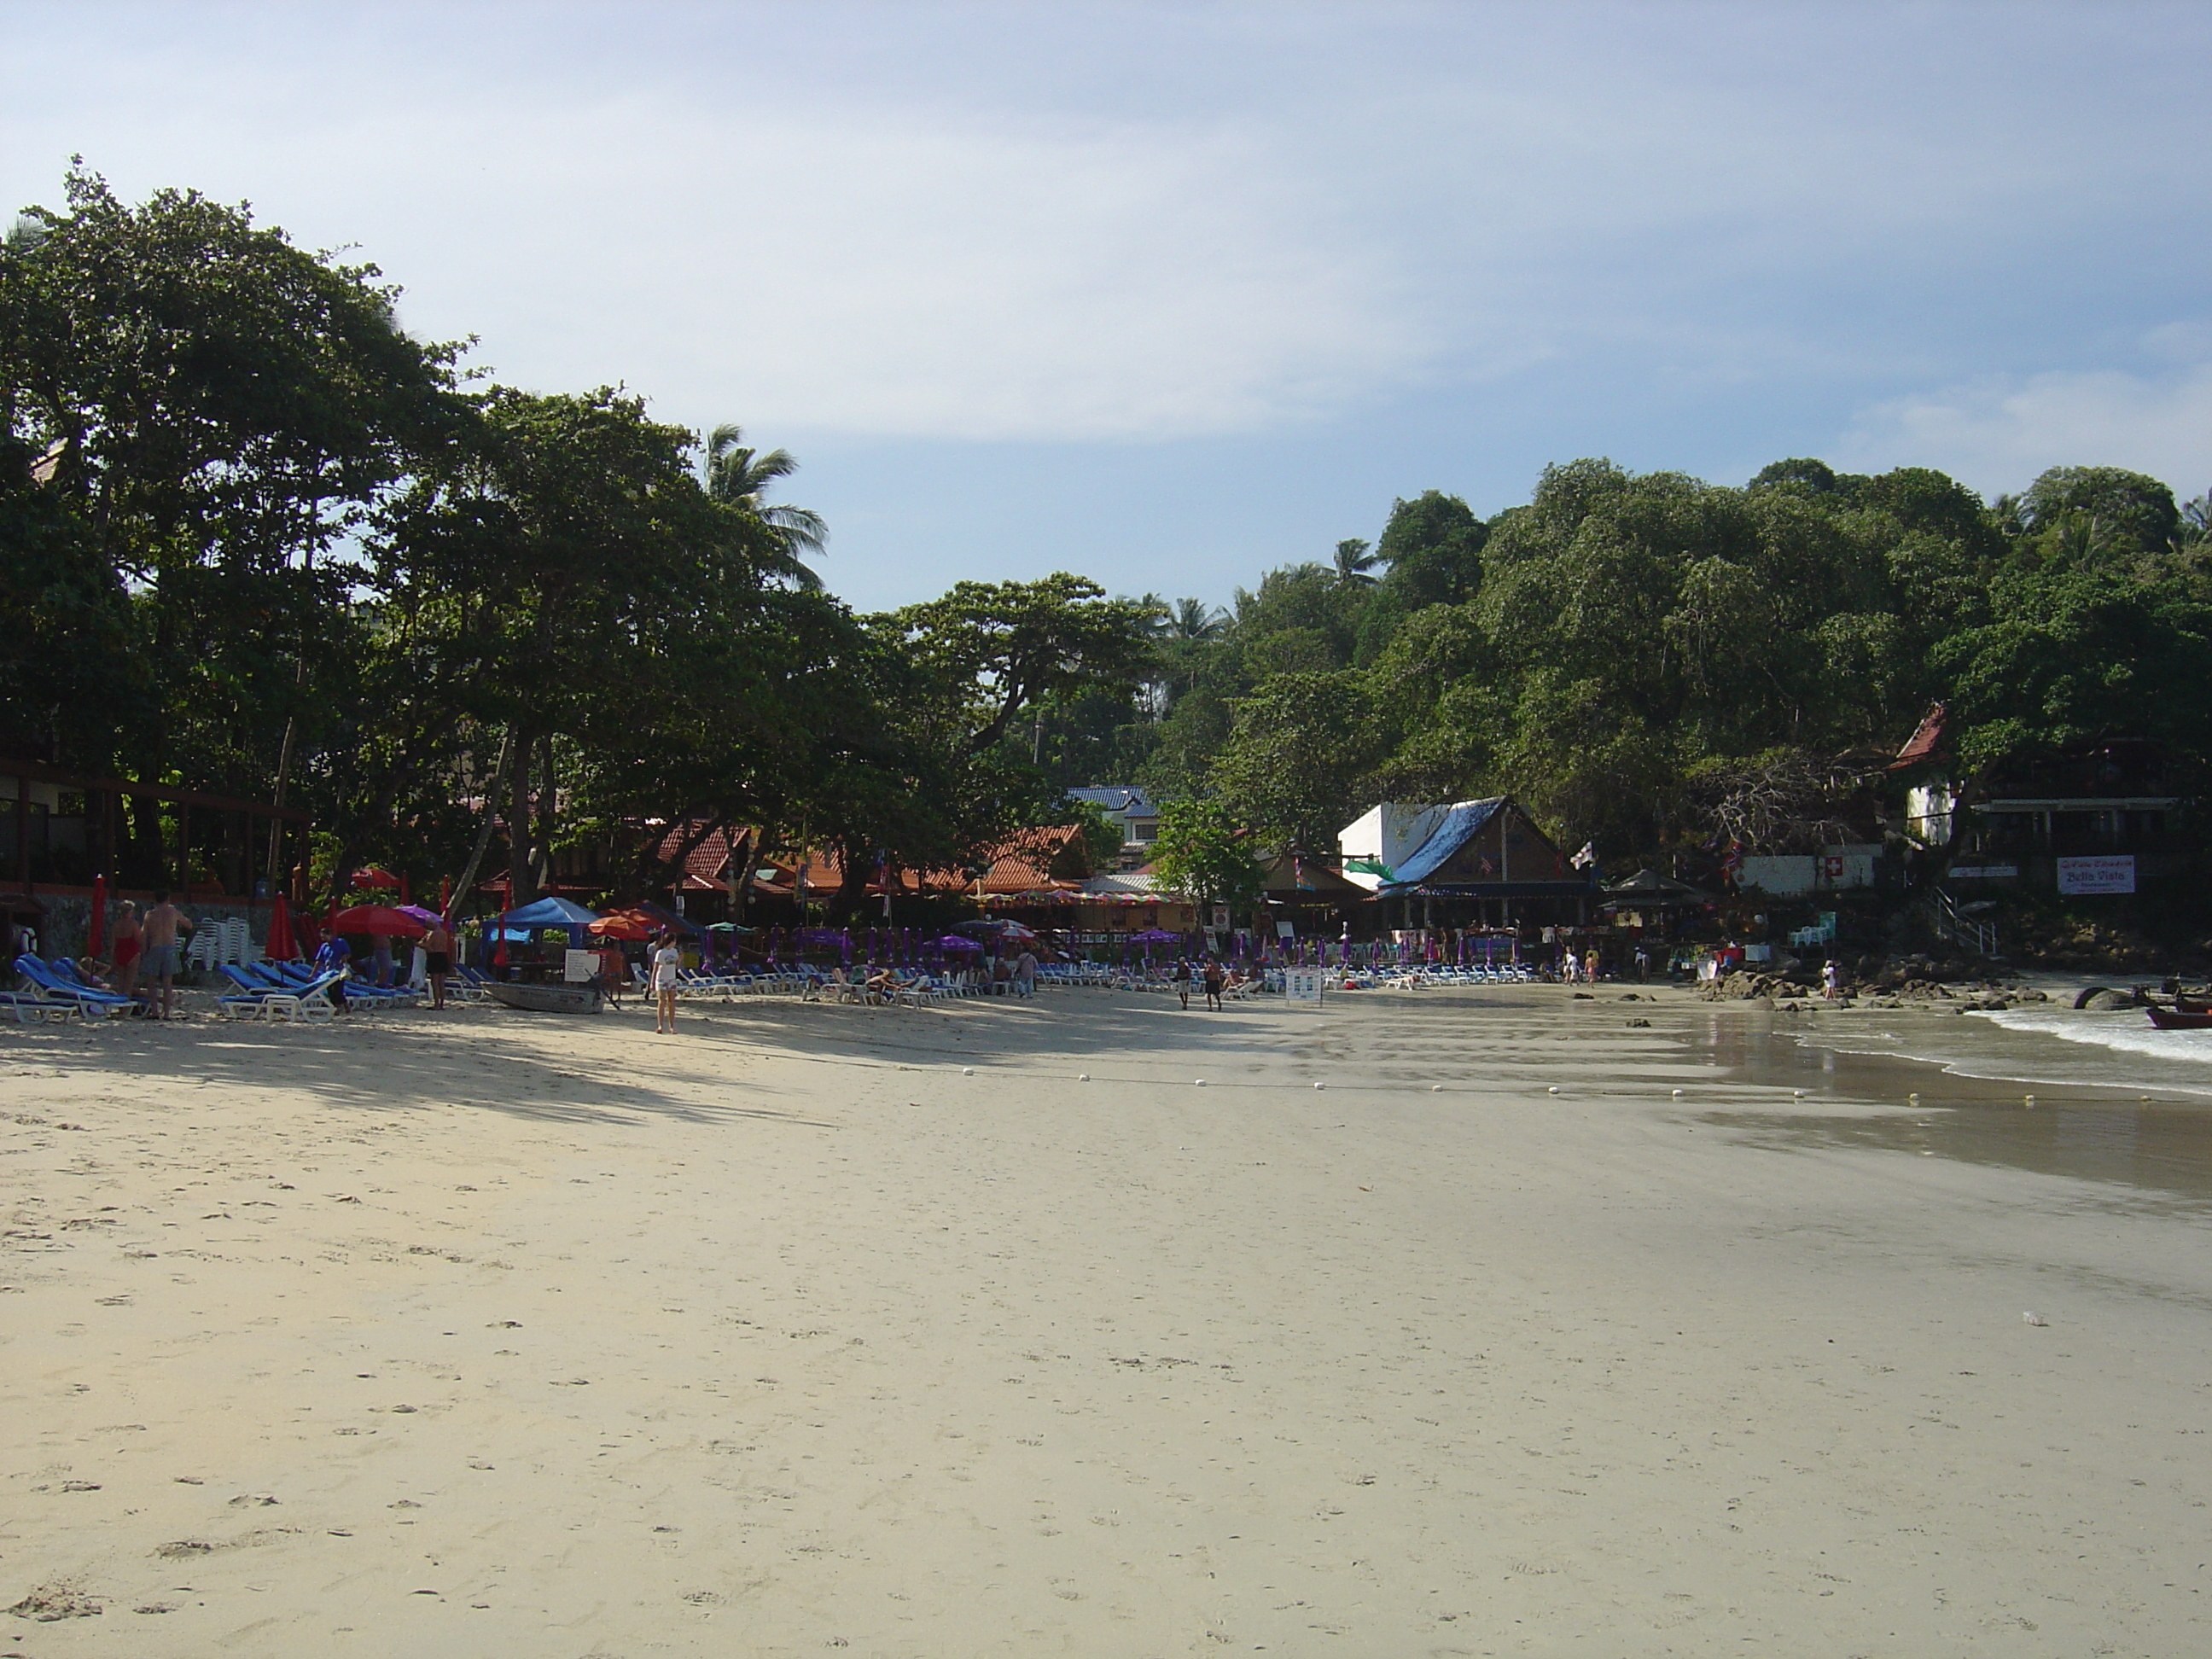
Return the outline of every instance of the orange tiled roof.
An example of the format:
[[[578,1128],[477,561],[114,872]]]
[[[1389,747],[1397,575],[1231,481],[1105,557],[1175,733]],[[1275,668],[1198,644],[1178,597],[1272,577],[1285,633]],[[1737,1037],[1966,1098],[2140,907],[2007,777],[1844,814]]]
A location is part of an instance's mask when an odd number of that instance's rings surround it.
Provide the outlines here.
[[[1899,769],[1935,758],[1941,750],[1947,710],[1946,705],[1939,702],[1932,706],[1891,763],[1891,769]]]
[[[1034,827],[1015,832],[987,851],[988,867],[980,884],[986,896],[1079,890],[1082,879],[1054,876],[1051,867],[1082,834],[1080,825]],[[810,849],[802,854],[784,849],[758,860],[755,868],[778,870],[778,878],[757,883],[764,890],[790,893],[803,866],[805,890],[811,894],[837,890],[844,880],[842,860],[834,850]],[[685,886],[719,887],[727,881],[726,866],[732,850],[732,837],[717,830],[705,836],[685,859]],[[976,884],[963,867],[926,872],[902,870],[894,873],[897,890],[973,890]],[[672,828],[662,844],[665,852],[673,850],[687,830]],[[884,883],[872,878],[866,890],[880,895]],[[735,836],[742,842],[745,834],[741,829]]]

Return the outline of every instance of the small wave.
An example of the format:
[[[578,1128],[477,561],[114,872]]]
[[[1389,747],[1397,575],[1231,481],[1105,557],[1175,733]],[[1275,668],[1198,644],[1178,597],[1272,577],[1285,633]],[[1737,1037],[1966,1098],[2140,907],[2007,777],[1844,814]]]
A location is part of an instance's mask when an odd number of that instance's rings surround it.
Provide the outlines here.
[[[2212,1066],[2212,1031],[2162,1031],[2150,1026],[2142,1010],[2081,1012],[2015,1009],[1985,1012],[1974,1016],[2009,1030],[2045,1034],[2071,1042],[2094,1045],[2116,1051],[2192,1065]]]
[[[2162,1032],[2149,1025],[2141,1008],[2103,1012],[2057,1007],[1980,1012],[1958,1018],[1936,1018],[1871,1030],[1843,1019],[1790,1032],[1799,1044],[1844,1053],[1885,1054],[1932,1064],[1960,1076],[2022,1083],[2161,1091],[2212,1098],[2212,1033]]]

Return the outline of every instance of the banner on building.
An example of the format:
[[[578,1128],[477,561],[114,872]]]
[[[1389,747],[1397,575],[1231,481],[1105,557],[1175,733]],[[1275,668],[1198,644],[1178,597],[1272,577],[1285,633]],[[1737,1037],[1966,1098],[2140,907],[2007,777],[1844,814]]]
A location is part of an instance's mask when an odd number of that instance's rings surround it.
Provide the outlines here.
[[[2057,860],[2057,890],[2061,894],[2075,895],[2107,894],[2133,894],[2136,890],[2136,859],[2131,855],[2064,856]]]

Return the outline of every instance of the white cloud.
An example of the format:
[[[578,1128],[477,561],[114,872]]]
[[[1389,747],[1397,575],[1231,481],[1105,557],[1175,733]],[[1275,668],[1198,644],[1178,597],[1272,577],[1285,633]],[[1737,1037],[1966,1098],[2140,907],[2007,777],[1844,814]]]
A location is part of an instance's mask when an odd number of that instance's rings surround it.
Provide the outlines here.
[[[753,427],[958,439],[1160,439],[1261,428],[1345,404],[1418,369],[1437,349],[1433,326],[1405,299],[1384,243],[1339,234],[1325,196],[1291,177],[1262,138],[1232,116],[1142,121],[968,112],[890,100],[718,95],[681,85],[591,92],[523,79],[485,79],[459,100],[376,75],[311,100],[295,63],[202,63],[184,100],[140,102],[135,85],[102,89],[98,141],[72,137],[71,113],[15,113],[0,129],[17,191],[50,200],[54,183],[21,174],[21,157],[82,147],[126,197],[178,179],[257,208],[305,242],[353,242],[408,289],[405,317],[421,334],[482,336],[478,357],[513,382],[552,390],[617,380],[651,393],[662,411],[696,422],[739,417]]]
[[[1990,380],[1884,402],[1865,411],[1840,447],[1842,460],[1868,469],[1910,465],[1936,466],[1987,494],[2019,490],[2046,468],[2061,465],[2118,465],[2167,481],[2181,495],[2194,496],[2212,483],[2212,362],[2202,362],[2166,376],[2151,377],[2118,371],[2057,372],[2005,380]]]

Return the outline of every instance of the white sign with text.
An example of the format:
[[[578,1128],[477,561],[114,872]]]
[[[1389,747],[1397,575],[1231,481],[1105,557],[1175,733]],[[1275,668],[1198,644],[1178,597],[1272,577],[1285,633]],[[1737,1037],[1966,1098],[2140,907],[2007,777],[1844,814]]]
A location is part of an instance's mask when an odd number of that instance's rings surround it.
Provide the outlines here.
[[[2136,890],[2136,859],[2131,855],[2064,856],[2057,860],[2057,890],[2062,895],[2133,894]]]

